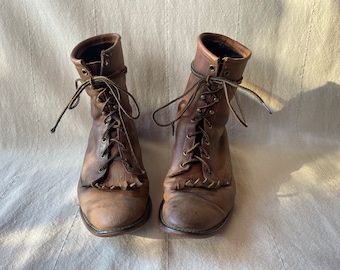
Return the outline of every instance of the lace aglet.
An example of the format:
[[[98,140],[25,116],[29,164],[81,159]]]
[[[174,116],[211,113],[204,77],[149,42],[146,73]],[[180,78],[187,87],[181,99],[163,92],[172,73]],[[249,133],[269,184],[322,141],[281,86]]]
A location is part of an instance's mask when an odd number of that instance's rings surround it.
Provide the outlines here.
[[[70,106],[66,106],[62,113],[61,114],[58,118],[54,127],[50,130],[52,132],[50,133],[55,133],[57,127],[61,119],[66,111],[69,107]]]
[[[60,121],[60,119],[58,119],[58,120],[53,128],[50,130],[52,134],[55,133],[57,127]]]
[[[270,114],[272,114],[272,112],[267,105],[263,102],[262,103],[262,104],[269,113]]]

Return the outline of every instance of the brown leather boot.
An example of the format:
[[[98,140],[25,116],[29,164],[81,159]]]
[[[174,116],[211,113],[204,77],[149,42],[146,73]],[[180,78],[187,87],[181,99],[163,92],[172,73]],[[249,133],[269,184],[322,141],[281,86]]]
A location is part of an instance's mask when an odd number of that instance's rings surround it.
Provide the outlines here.
[[[143,167],[141,151],[138,140],[136,128],[133,120],[139,116],[139,109],[135,100],[127,90],[125,74],[127,70],[124,64],[120,35],[116,34],[107,34],[93,37],[82,42],[75,47],[71,54],[71,58],[81,78],[76,81],[77,90],[58,120],[56,126],[50,131],[54,132],[57,125],[66,110],[74,108],[78,103],[80,95],[84,89],[91,98],[91,112],[93,123],[90,133],[87,147],[78,185],[78,194],[81,216],[86,226],[90,232],[98,236],[115,236],[138,228],[146,222],[151,210],[151,201],[149,197],[149,185],[147,175]],[[137,115],[133,116],[129,98],[137,110]]]
[[[171,125],[177,122],[176,137],[173,149],[172,163],[164,182],[164,199],[160,207],[159,215],[162,229],[170,233],[197,236],[208,236],[217,232],[224,224],[229,217],[234,204],[235,192],[235,181],[233,177],[230,153],[228,143],[228,138],[225,126],[229,116],[230,110],[240,122],[246,125],[243,115],[239,116],[233,108],[230,101],[236,94],[236,89],[241,81],[246,64],[251,55],[251,51],[239,43],[227,37],[218,34],[204,33],[199,36],[196,55],[192,65],[192,69],[186,89],[183,95],[154,112],[154,120],[161,126]],[[180,101],[176,118],[172,122],[165,124],[159,124],[155,117],[156,113],[178,100]],[[264,104],[261,98],[250,89],[243,88],[243,90],[248,91]]]

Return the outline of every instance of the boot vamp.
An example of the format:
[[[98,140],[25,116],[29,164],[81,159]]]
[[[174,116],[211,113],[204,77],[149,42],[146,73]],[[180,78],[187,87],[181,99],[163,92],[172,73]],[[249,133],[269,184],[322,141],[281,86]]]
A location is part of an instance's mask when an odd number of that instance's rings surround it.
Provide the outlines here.
[[[123,119],[126,131],[118,130],[111,133],[109,137],[103,140],[107,128],[104,122],[103,116],[93,121],[93,125],[91,129],[88,142],[88,146],[86,151],[80,178],[83,186],[90,186],[97,182],[101,181],[101,185],[111,188],[118,188],[125,189],[129,186],[139,187],[141,183],[138,178],[146,174],[143,167],[140,147],[138,141],[137,133],[133,122],[129,119]],[[107,152],[112,137],[116,138],[121,144],[120,146],[118,142],[111,143],[110,156]],[[115,159],[111,161],[108,160],[115,156]],[[106,154],[104,152],[106,148]]]
[[[167,178],[165,182],[164,203],[162,208],[161,217],[163,221],[167,226],[180,231],[199,232],[209,230],[217,226],[227,217],[234,205],[235,191],[235,185],[233,180],[230,181],[230,185],[216,189],[209,189],[193,187],[187,187],[181,190],[172,190],[168,183],[173,181]]]
[[[106,171],[105,167],[107,163],[108,156],[103,156],[103,151],[107,148],[109,144],[109,140],[103,140],[103,136],[106,128],[102,121],[93,121],[93,125],[90,132],[88,141],[88,145],[86,151],[80,177],[82,186],[89,186],[95,181],[104,177]]]
[[[168,172],[169,179],[171,179],[172,187],[182,188],[188,180],[201,186],[208,187],[212,182],[216,182],[214,186],[219,185],[223,186],[228,185],[232,176],[232,168],[227,133],[225,127],[205,128],[207,134],[209,138],[208,142],[201,136],[200,141],[195,137],[187,136],[196,132],[195,124],[192,123],[183,117],[184,118],[179,120],[176,132],[176,140],[174,144],[172,164]],[[186,153],[186,151],[194,146],[198,142],[200,142],[200,146],[191,153]],[[198,156],[203,162],[199,161],[195,156]],[[191,163],[190,161],[196,159],[196,162]]]
[[[124,229],[124,227],[129,227],[140,219],[146,211],[148,196],[148,191],[149,187],[147,181],[143,181],[145,184],[137,189],[123,190],[102,190],[95,188],[89,188],[78,185],[78,195],[80,207],[90,224],[99,230],[106,231]]]
[[[161,217],[165,225],[176,230],[187,232],[199,232],[211,230],[225,220],[233,207],[236,188],[233,178],[227,134],[225,128],[221,128],[207,129],[207,134],[210,139],[209,145],[205,143],[202,137],[201,146],[209,154],[209,158],[203,155],[200,157],[204,162],[196,162],[187,167],[181,168],[180,164],[193,157],[181,154],[185,148],[192,146],[193,141],[184,137],[182,133],[189,130],[187,125],[183,130],[176,133],[181,135],[175,143],[174,148],[173,163],[168,175],[164,183],[164,201],[161,213]]]

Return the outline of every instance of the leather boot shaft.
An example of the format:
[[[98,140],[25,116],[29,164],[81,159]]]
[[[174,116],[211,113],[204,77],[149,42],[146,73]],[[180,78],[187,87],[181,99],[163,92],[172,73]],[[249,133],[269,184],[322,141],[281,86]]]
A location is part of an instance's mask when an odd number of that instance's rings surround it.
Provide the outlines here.
[[[90,232],[98,236],[113,236],[125,233],[141,227],[147,220],[151,211],[151,201],[149,197],[149,182],[143,165],[141,151],[134,121],[139,115],[139,108],[135,99],[128,91],[126,85],[126,78],[127,68],[125,67],[120,36],[116,34],[106,34],[90,38],[78,44],[71,53],[71,60],[79,73],[80,79],[76,80],[76,92],[59,118],[56,125],[51,131],[54,132],[62,116],[67,109],[71,109],[78,105],[80,94],[85,90],[90,97],[91,113],[93,120],[83,164],[78,183],[78,196],[81,216],[86,226]]]
[[[71,60],[74,64],[81,79],[85,81],[94,76],[100,76],[115,77],[114,80],[121,88],[127,90],[126,84],[125,67],[123,54],[121,41],[121,37],[117,34],[112,34],[110,35],[100,35],[83,41],[76,46],[71,53]],[[92,100],[91,104],[96,105],[97,92],[89,91],[92,89],[88,88],[86,90]],[[91,111],[92,117],[97,118],[101,116],[101,108],[94,106]],[[131,113],[130,105],[128,101],[124,101],[127,111]],[[124,75],[118,77],[119,73],[123,71]]]
[[[162,227],[165,231],[176,234],[199,236],[208,236],[218,231],[226,221],[229,216],[234,204],[236,187],[233,175],[227,133],[225,126],[229,117],[232,99],[235,95],[236,87],[242,80],[242,75],[247,62],[251,55],[251,51],[239,43],[225,36],[211,33],[203,33],[198,38],[196,54],[191,66],[192,70],[185,90],[179,101],[177,116],[173,122],[176,126],[176,137],[173,148],[173,158],[168,174],[164,181],[164,198],[160,210],[160,219]]]
[[[126,85],[126,69],[124,62],[120,36],[117,34],[101,35],[84,41],[75,47],[71,54],[71,59],[83,81],[90,80],[95,77],[105,77],[110,79],[119,89],[113,89],[113,93],[106,90],[107,85],[101,81],[93,81],[92,84],[85,89],[91,100],[91,113],[93,120],[93,125],[90,133],[89,140],[81,175],[81,180],[84,186],[92,186],[100,181],[102,187],[127,189],[129,185],[141,185],[139,179],[133,176],[146,174],[143,165],[141,152],[134,123],[131,118],[132,112]],[[116,171],[122,171],[119,178],[107,172],[107,161],[114,156],[119,156],[123,162],[119,161],[120,165],[116,164],[110,164],[110,166],[114,166]],[[110,134],[108,127],[113,118],[117,118],[115,123],[124,126],[125,131],[119,128],[114,130],[114,134]],[[110,137],[112,139],[116,138],[119,142],[110,149]],[[119,105],[115,103],[114,97],[111,95],[116,95],[119,99]],[[117,112],[112,114],[113,110]],[[124,172],[125,169],[129,174]],[[103,181],[103,177],[107,178]]]
[[[230,112],[226,95],[228,94],[229,101],[233,98],[236,88],[229,85],[226,93],[223,89],[222,84],[216,84],[208,80],[212,77],[223,78],[239,83],[242,81],[242,75],[247,62],[251,55],[250,49],[227,37],[221,35],[209,33],[204,33],[199,36],[197,44],[197,48],[195,57],[192,63],[192,72],[189,77],[188,83],[184,92],[192,91],[192,87],[196,87],[194,94],[185,95],[180,102],[179,112],[186,110],[177,123],[176,140],[173,151],[173,161],[169,172],[169,176],[179,175],[175,184],[182,187],[186,181],[190,185],[192,181],[199,179],[198,183],[200,186],[204,180],[206,182],[202,185],[212,187],[222,185],[227,185],[232,177],[230,156],[228,142],[228,138],[225,126],[228,120]],[[189,163],[198,155],[204,162],[196,161],[200,164]],[[196,150],[188,153],[187,149],[192,149],[197,143],[199,146]],[[190,101],[190,107],[185,108]],[[204,77],[206,80],[200,83]]]
[[[247,62],[251,56],[251,52],[248,48],[234,40],[230,39],[230,38],[219,34],[209,33],[203,33],[198,37],[197,44],[197,48],[194,60],[193,61],[193,65],[196,71],[203,75],[207,76],[224,77],[233,81],[238,81],[242,79],[242,75],[246,66]]]

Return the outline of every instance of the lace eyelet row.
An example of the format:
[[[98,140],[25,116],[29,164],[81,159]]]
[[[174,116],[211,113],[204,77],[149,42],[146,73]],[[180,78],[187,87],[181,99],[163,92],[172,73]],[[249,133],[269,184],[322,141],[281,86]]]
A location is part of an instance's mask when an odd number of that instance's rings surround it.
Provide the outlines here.
[[[102,173],[108,168],[105,166],[103,167],[99,167],[97,171],[97,172],[101,174]]]

